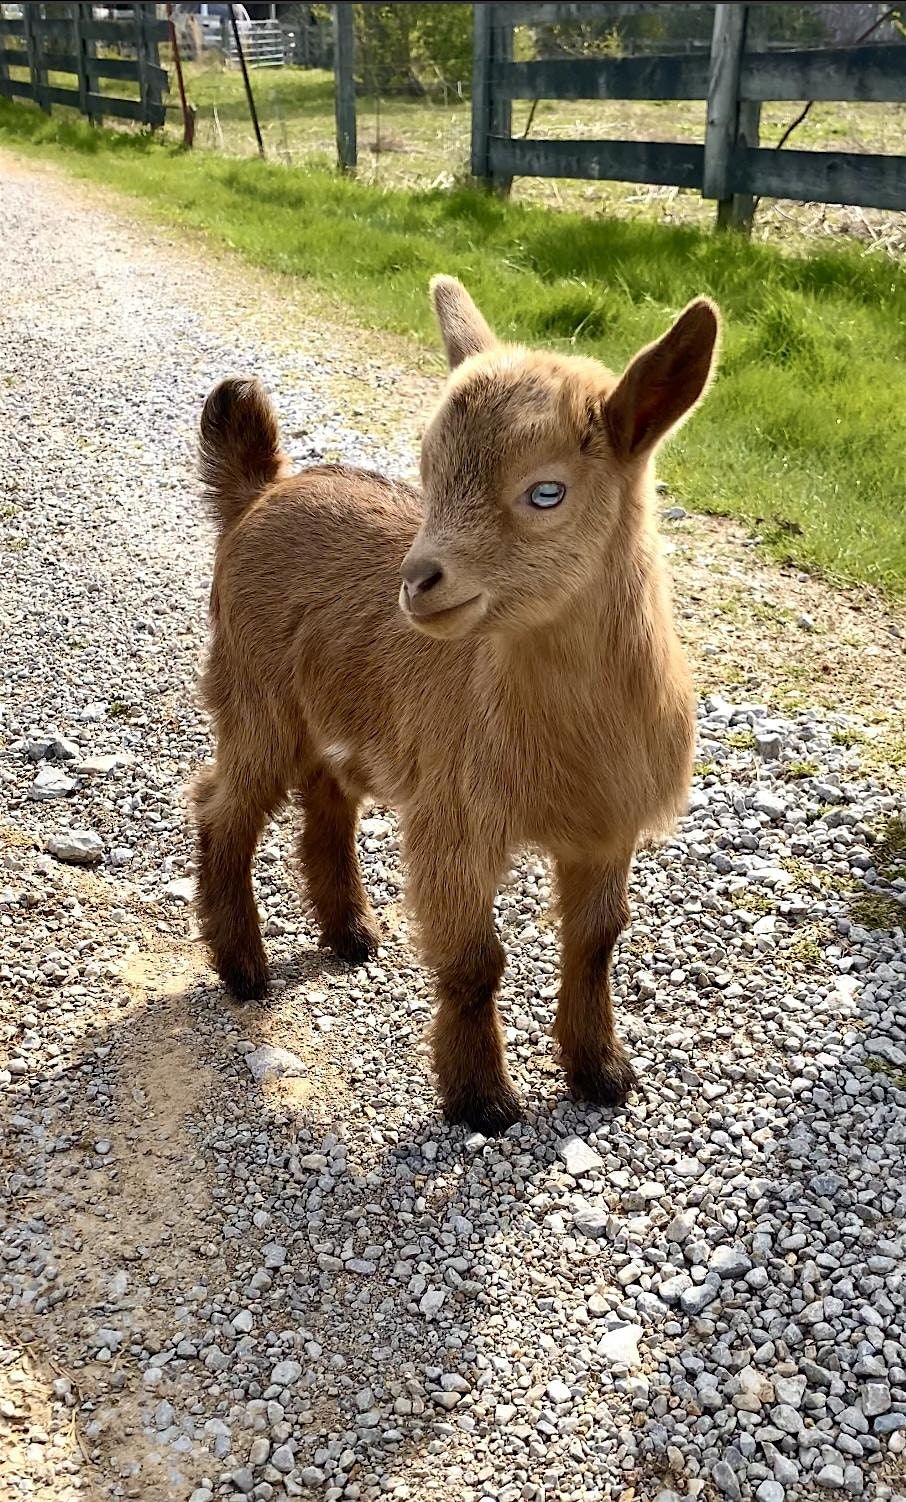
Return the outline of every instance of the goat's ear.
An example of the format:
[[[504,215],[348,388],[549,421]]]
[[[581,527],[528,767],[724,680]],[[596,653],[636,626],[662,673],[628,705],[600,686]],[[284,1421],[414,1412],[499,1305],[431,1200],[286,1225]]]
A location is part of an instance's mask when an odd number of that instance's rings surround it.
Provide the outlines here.
[[[719,331],[718,309],[708,298],[691,302],[665,335],[641,351],[628,366],[605,405],[605,416],[615,451],[621,458],[644,457],[688,414],[705,393],[712,371]]]
[[[498,343],[484,318],[464,287],[456,278],[439,275],[431,278],[430,289],[433,303],[449,365],[453,369],[470,356],[493,348]]]

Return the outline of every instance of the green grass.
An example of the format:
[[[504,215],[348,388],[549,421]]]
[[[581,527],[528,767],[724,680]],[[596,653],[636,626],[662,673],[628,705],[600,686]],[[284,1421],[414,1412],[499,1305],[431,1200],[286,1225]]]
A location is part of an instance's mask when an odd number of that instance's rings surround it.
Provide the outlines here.
[[[157,221],[203,231],[213,245],[231,248],[252,265],[298,277],[347,306],[361,323],[436,344],[426,296],[427,278],[439,269],[462,276],[502,336],[595,354],[616,366],[663,329],[688,299],[703,291],[717,298],[727,322],[720,376],[702,409],[666,451],[660,467],[674,494],[695,508],[761,522],[775,552],[843,578],[906,593],[906,529],[903,524],[906,465],[901,416],[906,404],[906,274],[898,264],[851,247],[796,257],[732,236],[636,221],[595,218],[508,202],[462,187],[421,191],[381,190],[312,164],[304,169],[201,153],[190,156],[145,136],[46,119],[31,108],[0,101],[0,142],[56,161],[78,176],[138,198]]]

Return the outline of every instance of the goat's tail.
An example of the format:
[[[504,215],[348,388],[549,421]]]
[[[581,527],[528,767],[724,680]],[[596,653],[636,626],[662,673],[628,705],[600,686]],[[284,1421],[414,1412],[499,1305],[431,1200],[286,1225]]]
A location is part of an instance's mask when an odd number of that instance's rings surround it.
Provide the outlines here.
[[[264,489],[287,472],[288,462],[280,448],[277,418],[263,387],[254,379],[231,378],[220,383],[206,399],[200,422],[200,472],[205,500],[212,517],[222,533],[231,528]]]

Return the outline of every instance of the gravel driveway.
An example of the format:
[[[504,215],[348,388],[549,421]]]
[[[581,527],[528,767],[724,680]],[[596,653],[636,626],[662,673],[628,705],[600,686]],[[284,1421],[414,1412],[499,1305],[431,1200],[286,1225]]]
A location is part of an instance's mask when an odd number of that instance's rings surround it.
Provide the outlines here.
[[[214,981],[193,934],[183,785],[210,748],[192,689],[203,639],[212,543],[192,490],[193,425],[207,388],[229,371],[257,372],[273,390],[295,452],[405,467],[341,420],[329,390],[356,352],[289,355],[253,332],[223,276],[46,176],[19,169],[0,181],[0,452],[3,464],[0,509],[0,1094],[0,1491],[7,1498],[275,1499],[299,1496],[497,1502],[730,1496],[778,1502],[830,1492],[903,1502],[906,1461],[906,934],[905,790],[878,779],[859,739],[823,709],[781,718],[768,706],[715,695],[701,704],[699,768],[689,818],[664,847],[637,860],[633,924],[619,948],[615,986],[622,1030],[646,1088],[627,1110],[601,1113],[565,1099],[548,1036],[558,963],[545,865],[526,858],[498,902],[509,964],[501,1007],[527,1120],[496,1143],[445,1126],[438,1113],[423,1040],[431,993],[406,938],[395,822],[372,809],[361,830],[366,876],[387,937],[377,962],[353,973],[318,952],[286,864],[287,822],[268,831],[256,872],[276,982],[267,1006],[238,1008]],[[375,367],[389,397],[402,375]]]

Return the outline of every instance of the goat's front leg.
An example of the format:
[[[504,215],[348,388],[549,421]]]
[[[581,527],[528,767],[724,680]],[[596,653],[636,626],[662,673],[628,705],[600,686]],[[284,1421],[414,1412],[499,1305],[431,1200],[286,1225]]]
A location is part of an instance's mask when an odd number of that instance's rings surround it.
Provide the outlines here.
[[[607,1106],[621,1105],[638,1081],[615,1029],[610,983],[611,956],[619,935],[630,919],[626,887],[631,855],[608,864],[588,864],[557,860],[557,874],[561,913],[561,985],[554,1034],[561,1051],[570,1087],[576,1097]]]
[[[521,1116],[521,1108],[508,1073],[496,996],[506,960],[493,923],[493,902],[500,870],[484,848],[454,841],[447,820],[415,817],[409,823],[407,833],[410,897],[418,922],[423,956],[437,977],[437,1008],[432,1031],[433,1058],[446,1117],[490,1136],[503,1132]]]

